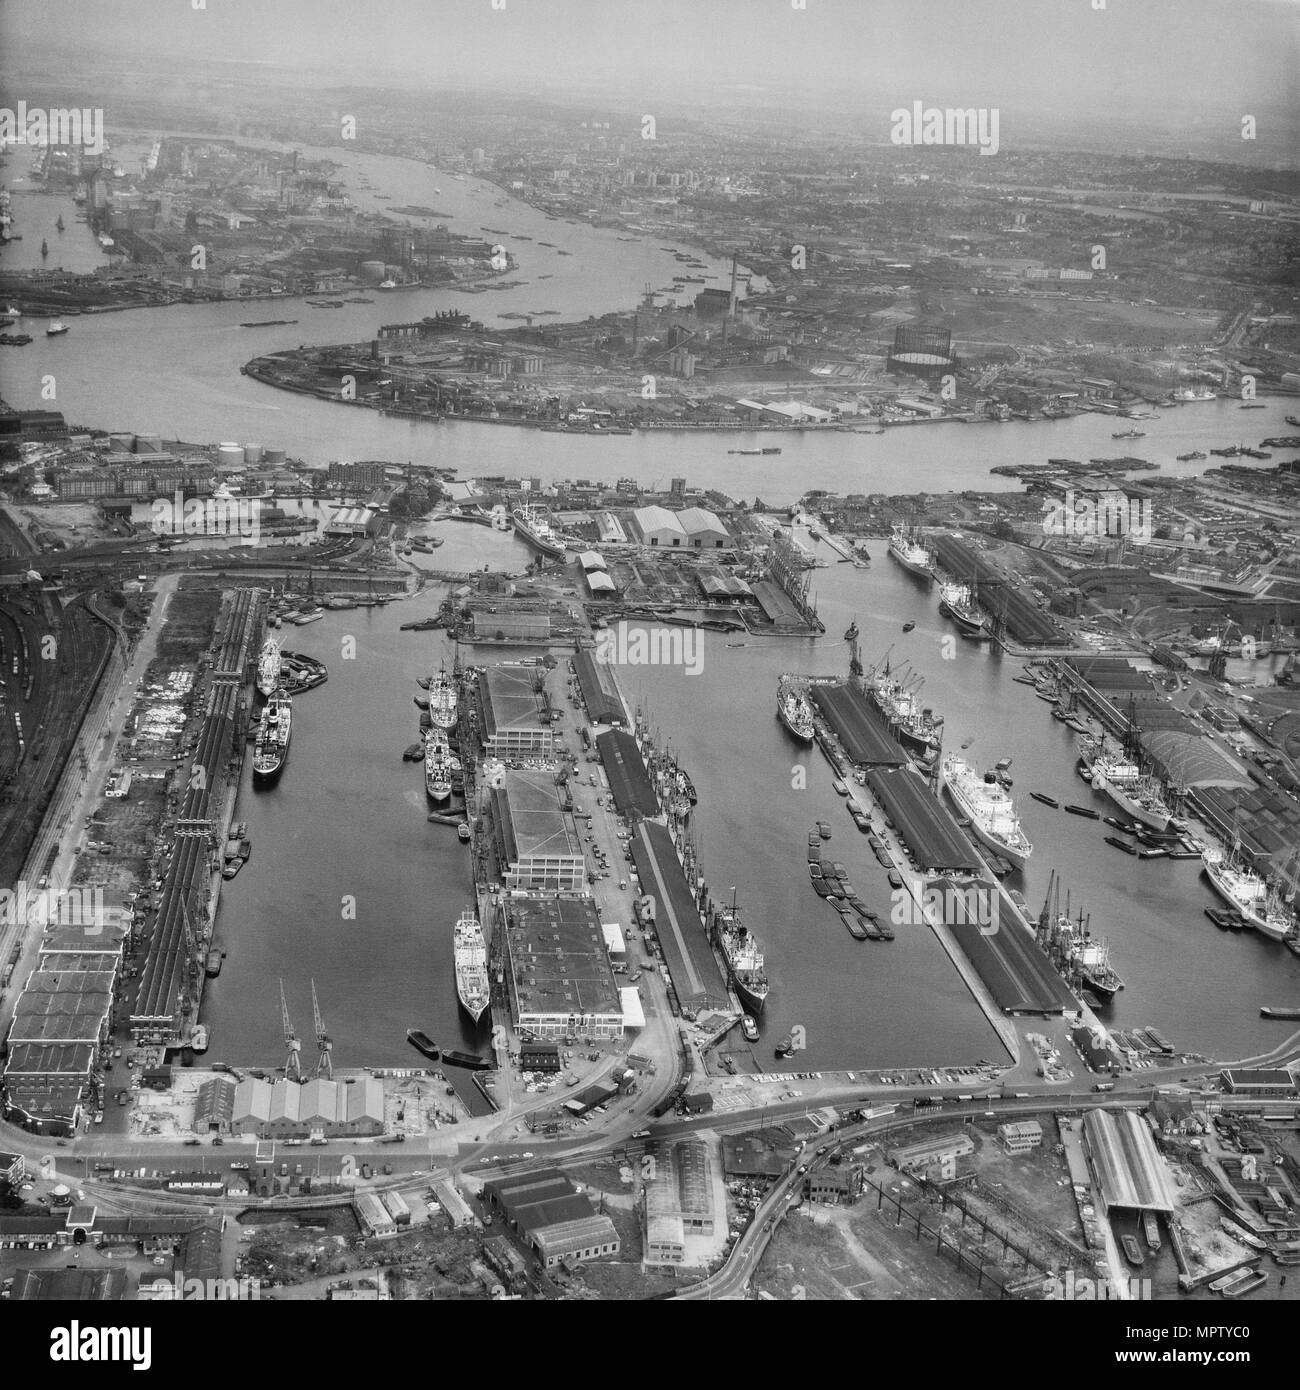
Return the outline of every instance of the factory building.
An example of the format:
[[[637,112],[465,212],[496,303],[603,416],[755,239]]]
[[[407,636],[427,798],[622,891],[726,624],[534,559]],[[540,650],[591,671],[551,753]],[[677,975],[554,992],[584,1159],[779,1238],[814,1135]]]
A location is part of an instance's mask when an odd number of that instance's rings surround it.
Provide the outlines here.
[[[350,1083],[318,1079],[302,1083],[286,1080],[271,1082],[255,1078],[242,1079],[235,1088],[231,1128],[234,1134],[253,1134],[260,1138],[290,1138],[372,1136],[384,1132],[384,1096],[382,1082],[373,1076],[363,1076]]]
[[[652,505],[634,509],[631,515],[634,531],[645,545],[662,548],[699,549],[720,549],[730,542],[730,536],[716,515],[704,508],[692,507],[675,512],[661,506]]]
[[[998,1126],[997,1135],[1006,1152],[1012,1153],[1024,1152],[1042,1147],[1043,1141],[1043,1131],[1039,1122],[1035,1120],[1005,1123]]]
[[[921,1174],[936,1169],[946,1176],[950,1174],[956,1159],[971,1154],[974,1149],[974,1142],[967,1133],[958,1133],[888,1150],[886,1155],[887,1161],[901,1172],[911,1174]]]
[[[378,1194],[362,1190],[355,1195],[353,1201],[353,1211],[362,1230],[367,1237],[393,1235],[397,1229],[395,1220]]]
[[[554,738],[541,698],[533,687],[539,676],[546,677],[541,667],[501,664],[487,668],[478,675],[478,693],[484,721],[483,736],[487,754],[498,758],[549,757],[553,752]]]
[[[7,1055],[3,1075],[6,1119],[37,1133],[60,1136],[74,1133],[86,1100],[99,1051],[111,1028],[114,989],[121,962],[120,946],[109,950],[101,939],[94,950],[45,949],[17,1000],[7,1039]]]
[[[712,1237],[714,1230],[714,1165],[708,1146],[701,1140],[689,1139],[670,1144],[650,1144],[646,1150],[655,1158],[644,1187],[645,1260],[647,1264],[680,1265],[687,1262],[687,1240],[693,1236]]]
[[[622,1038],[624,1025],[620,999],[608,958],[598,912],[590,899],[536,898],[521,896],[506,896],[504,941],[509,999],[515,1029],[529,1041],[542,1040],[558,1041],[569,1037]]]
[[[556,768],[549,764],[539,768],[507,769],[499,777],[500,784],[490,787],[491,826],[500,878],[509,890],[525,892],[582,892],[585,881],[586,866],[580,838],[563,808],[556,782]]]
[[[545,1268],[551,1268],[565,1260],[580,1261],[618,1255],[621,1243],[610,1217],[595,1212],[587,1195],[577,1192],[569,1178],[554,1168],[493,1180],[483,1185],[483,1200],[503,1217],[506,1224],[532,1248]]]

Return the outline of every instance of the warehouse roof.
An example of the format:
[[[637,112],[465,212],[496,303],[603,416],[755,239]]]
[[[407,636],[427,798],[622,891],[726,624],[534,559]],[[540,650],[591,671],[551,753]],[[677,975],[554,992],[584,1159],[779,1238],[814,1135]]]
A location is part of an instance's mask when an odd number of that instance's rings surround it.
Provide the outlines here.
[[[596,747],[600,755],[618,813],[623,816],[634,814],[644,817],[656,817],[661,811],[641,753],[633,736],[624,730],[609,730],[597,736]]]
[[[1128,1110],[1116,1112],[1097,1109],[1086,1112],[1083,1121],[1085,1137],[1105,1207],[1172,1212],[1175,1199],[1164,1159],[1157,1150],[1149,1126],[1139,1114]]]

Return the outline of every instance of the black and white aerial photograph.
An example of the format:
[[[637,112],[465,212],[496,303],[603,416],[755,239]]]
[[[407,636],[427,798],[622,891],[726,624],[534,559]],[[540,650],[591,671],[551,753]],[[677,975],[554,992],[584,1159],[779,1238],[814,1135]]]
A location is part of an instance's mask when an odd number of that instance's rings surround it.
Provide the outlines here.
[[[77,1361],[181,1375],[201,1334],[232,1350],[255,1328],[264,1372],[381,1371],[354,1332],[426,1335],[474,1303],[831,1302],[922,1305],[891,1316],[890,1342],[955,1370],[991,1340],[1100,1372],[1131,1363],[1284,1365],[1300,1295],[1300,0],[4,0],[0,7],[0,1298],[15,1385]],[[333,1321],[330,1303],[424,1304]]]

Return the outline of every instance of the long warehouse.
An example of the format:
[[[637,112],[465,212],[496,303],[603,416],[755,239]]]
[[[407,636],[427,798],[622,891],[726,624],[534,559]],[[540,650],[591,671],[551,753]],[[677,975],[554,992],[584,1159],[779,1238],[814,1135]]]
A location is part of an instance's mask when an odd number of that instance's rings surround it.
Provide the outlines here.
[[[610,730],[597,736],[596,743],[619,816],[655,818],[661,811],[641,753],[632,735],[622,730]]]
[[[668,831],[659,823],[643,821],[636,827],[630,844],[642,891],[653,897],[655,906],[654,929],[681,1006],[697,1010],[708,1007],[727,1008],[729,1001],[728,991]]]
[[[927,872],[977,873],[983,870],[978,855],[947,809],[931,791],[916,772],[909,768],[892,769],[873,767],[866,771],[867,782],[909,849],[918,867]]]
[[[977,582],[980,604],[1007,632],[1015,641],[1036,647],[1063,646],[1067,644],[1066,634],[1052,618],[1040,610],[1015,582],[1009,580],[977,551],[953,535],[940,534],[931,538],[938,566],[962,583]]]
[[[1005,1013],[1056,1015],[1079,1012],[1079,1004],[1028,930],[1015,921],[999,920],[994,931],[968,915],[961,885],[942,878],[929,885],[940,893],[945,904],[952,904],[952,920],[946,923],[983,980],[999,1009]]]
[[[816,684],[809,689],[810,696],[852,761],[859,766],[901,766],[906,760],[903,751],[890,734],[886,722],[865,692],[852,684],[846,682],[837,684]]]

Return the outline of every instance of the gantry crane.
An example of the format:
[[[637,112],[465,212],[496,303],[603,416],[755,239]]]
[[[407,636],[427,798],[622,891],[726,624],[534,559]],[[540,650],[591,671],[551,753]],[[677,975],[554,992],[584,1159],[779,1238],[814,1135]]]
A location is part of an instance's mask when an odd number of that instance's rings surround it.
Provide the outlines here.
[[[282,980],[280,980],[280,995],[284,1038],[286,1051],[285,1074],[286,1080],[302,1081],[300,1056],[301,1046],[289,1016]]]
[[[318,1003],[315,983],[312,979],[312,998],[315,1033],[319,1051],[316,1066],[316,1074],[330,1080],[333,1080],[332,1049],[332,1038],[326,1033]]]

